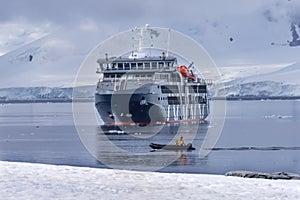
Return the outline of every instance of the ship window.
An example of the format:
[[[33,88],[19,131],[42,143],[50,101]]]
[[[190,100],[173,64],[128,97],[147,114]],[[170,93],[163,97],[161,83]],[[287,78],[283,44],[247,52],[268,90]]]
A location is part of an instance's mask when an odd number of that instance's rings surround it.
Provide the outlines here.
[[[143,69],[143,63],[138,63],[138,69]]]
[[[131,69],[136,69],[136,63],[131,63]]]
[[[188,95],[188,102],[192,103],[192,96],[190,95]]]
[[[107,64],[109,63],[105,64],[107,70],[108,69],[113,69],[111,64]]]
[[[198,93],[198,89],[197,91],[198,86],[196,85],[192,85],[194,86],[189,86],[189,92],[192,93]]]
[[[175,85],[169,85],[167,86],[161,86],[161,89],[162,93],[179,93],[178,87]]]
[[[118,63],[118,70],[123,70],[123,63]]]
[[[153,62],[151,63],[152,65],[152,69],[157,69],[157,62]]]
[[[125,70],[129,70],[129,63],[124,63]]]
[[[171,77],[172,81],[176,82],[180,81],[180,78],[178,74],[176,73],[177,74],[173,73],[172,72]]]
[[[205,101],[205,99],[203,97],[199,96],[198,99],[198,103],[204,103]]]
[[[168,80],[168,74],[160,74],[160,79],[163,80]]]
[[[169,68],[171,66],[171,62],[166,62],[166,64]]]
[[[153,75],[149,74],[148,73],[147,78],[152,78],[152,76]]]
[[[116,68],[116,63],[113,63],[112,65],[112,69],[115,70]]]
[[[168,97],[168,104],[171,105],[180,104],[180,102],[178,98],[176,97]]]
[[[145,69],[150,69],[150,63],[145,63]]]
[[[207,93],[206,85],[199,85],[198,88],[198,93]]]
[[[162,68],[164,66],[164,62],[159,62],[158,65],[159,63],[159,68]]]

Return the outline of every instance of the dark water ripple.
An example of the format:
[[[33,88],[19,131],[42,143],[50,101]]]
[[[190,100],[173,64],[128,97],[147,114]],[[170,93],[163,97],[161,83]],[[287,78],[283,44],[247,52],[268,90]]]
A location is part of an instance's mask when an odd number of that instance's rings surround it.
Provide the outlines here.
[[[296,146],[288,147],[282,147],[276,146],[272,147],[264,147],[246,146],[243,146],[239,147],[223,147],[207,148],[207,150],[218,151],[246,151],[250,150],[265,151],[283,150],[300,150],[300,147]]]

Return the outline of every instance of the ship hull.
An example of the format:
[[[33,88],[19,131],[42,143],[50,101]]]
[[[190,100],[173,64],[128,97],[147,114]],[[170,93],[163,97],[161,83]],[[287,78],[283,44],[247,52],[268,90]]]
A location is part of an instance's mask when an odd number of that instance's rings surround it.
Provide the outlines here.
[[[166,105],[168,106],[162,106],[153,100],[157,97],[152,94],[129,94],[123,93],[107,94],[103,94],[95,93],[95,105],[98,112],[100,116],[106,125],[136,125],[143,126],[151,124],[157,124],[189,122],[195,122],[204,121],[208,114],[208,108],[207,104],[195,104],[194,109],[200,111],[195,115],[191,116],[185,119],[177,114],[181,112],[180,105],[174,106]]]
[[[163,107],[152,100],[154,98],[149,94],[128,94],[124,93],[106,94],[101,94],[95,93],[95,105],[99,114],[106,125],[137,125],[142,126],[150,124],[158,124],[166,122],[166,114]]]

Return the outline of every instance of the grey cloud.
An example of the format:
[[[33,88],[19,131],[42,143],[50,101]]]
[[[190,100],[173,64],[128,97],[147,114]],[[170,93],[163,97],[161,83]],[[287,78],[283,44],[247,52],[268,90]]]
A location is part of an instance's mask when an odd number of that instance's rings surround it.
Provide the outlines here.
[[[0,21],[7,21],[19,19],[22,19],[37,23],[47,21],[63,26],[67,25],[76,26],[81,19],[86,18],[91,18],[97,22],[106,23],[111,23],[112,25],[129,24],[138,24],[147,21],[158,24],[167,23],[184,23],[194,21],[198,18],[214,13],[217,15],[237,13],[240,11],[239,7],[244,6],[245,2],[230,0],[225,2],[214,0],[209,1],[205,0],[192,0],[188,1],[172,0],[145,0],[141,1],[137,0],[128,0],[124,1],[116,0],[110,0],[106,1],[100,0],[71,0],[54,0],[50,1],[32,0],[9,0],[11,1],[2,2],[0,9]],[[253,9],[255,9],[260,6],[259,0],[254,0],[248,8],[249,12]]]
[[[84,17],[91,17],[97,20],[110,22],[114,20],[138,17],[141,13],[140,12],[142,4],[140,3],[131,3],[131,1],[127,1],[121,4],[120,1],[113,0],[107,1],[85,0],[86,1],[72,0],[74,1],[64,0],[42,1],[37,0],[17,1],[12,0],[2,3],[0,10],[0,21],[6,21],[18,19],[23,19],[28,20],[32,22],[49,21],[59,24],[75,24],[79,21]]]

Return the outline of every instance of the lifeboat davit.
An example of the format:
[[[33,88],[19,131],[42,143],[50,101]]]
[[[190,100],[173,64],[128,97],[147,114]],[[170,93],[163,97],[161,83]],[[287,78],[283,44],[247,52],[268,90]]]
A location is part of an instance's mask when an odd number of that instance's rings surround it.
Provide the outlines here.
[[[179,68],[179,72],[180,72],[182,76],[188,78],[189,81],[195,81],[195,79],[196,81],[195,76],[192,71],[187,68],[187,67],[183,65],[178,67]]]

